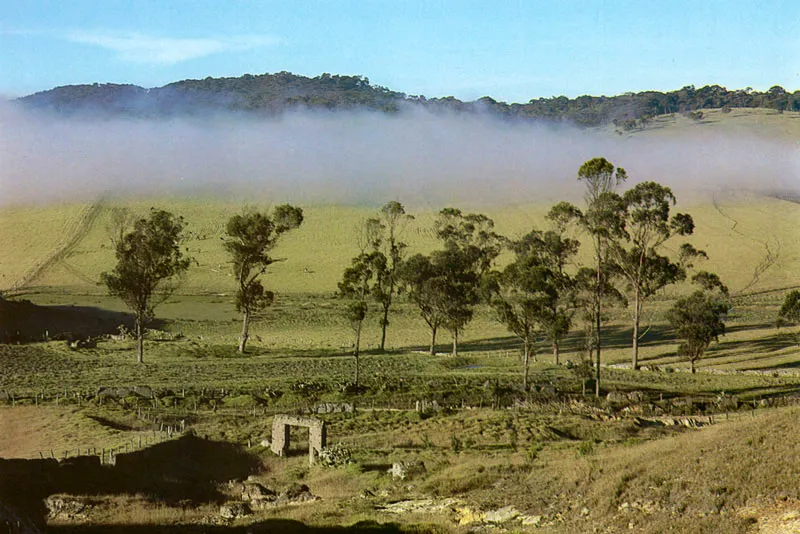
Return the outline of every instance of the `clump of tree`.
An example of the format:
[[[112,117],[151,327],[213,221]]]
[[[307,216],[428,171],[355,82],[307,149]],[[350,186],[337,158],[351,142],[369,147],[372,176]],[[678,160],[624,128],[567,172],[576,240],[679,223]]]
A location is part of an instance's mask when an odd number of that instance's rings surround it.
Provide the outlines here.
[[[144,327],[154,316],[155,307],[166,300],[175,291],[182,276],[188,269],[193,259],[184,256],[181,246],[185,225],[183,218],[178,217],[167,211],[152,208],[148,217],[139,219],[132,223],[132,228],[129,232],[123,227],[112,234],[112,242],[114,246],[117,263],[112,272],[101,272],[101,281],[112,295],[119,297],[133,312],[135,317],[135,333],[137,341],[137,361],[143,364],[143,347]],[[124,218],[127,224],[130,219],[127,214]]]
[[[585,206],[583,211],[565,201],[558,205],[558,210],[564,220],[573,220],[591,239],[593,254],[592,274],[587,270],[578,273],[578,279],[588,297],[581,300],[585,310],[584,314],[587,319],[588,353],[595,356],[595,394],[600,396],[600,369],[602,344],[601,327],[605,317],[603,313],[604,306],[608,301],[607,297],[613,288],[610,280],[614,273],[610,266],[612,262],[611,249],[614,243],[625,236],[624,220],[619,215],[625,211],[623,199],[616,193],[616,188],[627,179],[626,171],[620,167],[616,167],[603,157],[587,160],[578,170],[578,180],[584,184],[585,191],[584,196]]]
[[[281,236],[291,230],[298,228],[303,223],[303,212],[301,208],[285,204],[277,207],[270,214],[252,210],[232,217],[227,221],[224,247],[230,256],[233,266],[233,273],[237,281],[236,309],[243,314],[242,330],[237,350],[244,354],[249,336],[249,324],[254,315],[272,304],[274,297],[274,293],[265,289],[260,279],[270,265],[279,260],[270,255]]]
[[[480,300],[480,279],[467,255],[457,247],[433,252],[429,255],[418,254],[405,261],[403,269],[403,280],[408,292],[408,299],[418,307],[421,316],[431,330],[430,354],[435,356],[436,337],[440,327],[448,330],[452,335],[452,354],[457,356],[459,335],[473,317],[474,307]]]
[[[730,310],[730,305],[728,301],[728,290],[715,273],[700,272],[692,278],[702,288],[694,292],[690,296],[679,299],[667,312],[667,318],[676,335],[681,342],[678,348],[678,355],[689,362],[692,374],[696,373],[696,364],[701,359],[712,342],[718,341],[720,336],[725,334],[725,320]]]
[[[704,252],[696,250],[689,243],[679,247],[678,257],[674,260],[660,253],[663,246],[671,237],[691,235],[694,229],[694,223],[691,215],[679,213],[671,215],[670,211],[676,200],[670,188],[650,181],[640,183],[623,193],[619,213],[620,225],[624,230],[618,239],[610,240],[611,263],[609,268],[623,279],[629,302],[632,306],[631,315],[633,327],[632,336],[632,366],[634,370],[638,369],[639,343],[645,333],[640,332],[642,315],[645,303],[665,287],[686,279],[686,267],[691,266],[691,261],[699,256],[705,256]]]
[[[555,364],[559,363],[559,341],[569,332],[574,312],[573,281],[564,268],[578,250],[579,242],[565,237],[561,232],[551,230],[545,232],[533,230],[519,240],[510,242],[509,246],[515,255],[515,260],[502,271],[492,276],[491,285],[493,295],[491,302],[499,320],[522,342],[523,362],[523,390],[528,391],[528,378],[530,361],[535,359],[535,342],[540,336],[551,340]],[[551,217],[557,212],[551,211]]]
[[[408,290],[409,300],[417,306],[423,319],[431,330],[430,354],[435,355],[436,334],[441,326],[452,334],[452,354],[457,355],[459,337],[465,327],[472,319],[475,307],[484,295],[482,281],[491,268],[493,262],[502,249],[503,238],[494,231],[494,221],[482,214],[465,214],[455,208],[446,208],[440,211],[434,226],[438,238],[443,242],[444,248],[427,255],[417,254],[404,262],[401,279]]]

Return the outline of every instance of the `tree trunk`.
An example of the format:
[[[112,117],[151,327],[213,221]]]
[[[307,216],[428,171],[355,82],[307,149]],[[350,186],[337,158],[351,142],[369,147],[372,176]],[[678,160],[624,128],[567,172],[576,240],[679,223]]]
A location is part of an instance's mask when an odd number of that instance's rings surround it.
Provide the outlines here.
[[[600,312],[599,293],[597,297],[598,300],[594,318],[594,348],[595,361],[594,372],[595,375],[594,380],[594,393],[596,397],[600,397],[600,323],[601,319]]]
[[[136,326],[137,348],[137,362],[141,364],[143,361],[143,334],[144,336],[143,327],[143,319],[140,314],[137,314],[136,319]]]
[[[389,309],[391,304],[392,303],[388,302],[383,304],[383,319],[381,323],[382,329],[381,339],[380,346],[380,350],[381,352],[385,351],[386,332],[388,324],[388,319]]]
[[[249,336],[249,318],[250,320],[249,311],[245,308],[243,315],[242,333],[241,334],[238,349],[239,353],[244,353],[246,349],[246,344],[248,340]]]
[[[600,329],[601,325],[602,281],[602,260],[600,254],[601,246],[598,238],[597,247],[598,254],[597,261],[597,265],[596,282],[597,286],[595,290],[595,348],[596,359],[595,380],[595,393],[596,397],[600,398],[600,385],[601,373],[600,369],[601,359],[601,333]]]
[[[695,361],[694,359],[690,359],[691,374],[696,374]]]
[[[557,340],[554,340],[552,343],[553,353],[555,366],[560,364],[559,358],[560,356],[560,349],[559,344]]]
[[[458,331],[456,328],[453,332],[453,341],[452,352],[452,356],[455,357],[458,355]]]
[[[641,308],[639,290],[635,288],[634,299],[634,315],[632,341],[632,366],[633,370],[638,370],[639,335],[640,325],[640,318]]]
[[[431,357],[436,355],[435,349],[437,330],[438,326],[431,326],[432,334],[430,346],[430,353]]]
[[[354,381],[357,390],[359,383],[359,371],[360,339],[361,332],[363,321],[358,321],[356,332],[356,338],[354,354],[355,362],[355,377]]]
[[[528,391],[528,379],[529,369],[530,347],[529,340],[525,339],[524,342],[524,359],[523,366],[524,364],[523,381],[523,391],[526,392]]]

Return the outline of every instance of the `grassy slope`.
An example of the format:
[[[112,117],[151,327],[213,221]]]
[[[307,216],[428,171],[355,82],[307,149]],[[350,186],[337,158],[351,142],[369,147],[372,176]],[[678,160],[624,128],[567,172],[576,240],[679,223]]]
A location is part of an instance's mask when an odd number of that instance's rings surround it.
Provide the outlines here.
[[[61,205],[47,205],[7,207],[0,210],[0,284],[1,289],[12,288],[22,280],[69,240],[70,235],[75,231],[80,215],[87,205],[79,204],[65,204]]]
[[[719,109],[703,110],[704,118],[700,121],[694,121],[676,114],[665,115],[656,117],[644,130],[636,130],[625,135],[634,135],[679,137],[698,128],[707,131],[734,134],[745,134],[765,138],[792,142],[800,137],[800,112],[788,112],[780,113],[776,110],[762,109],[747,109],[737,108],[728,113],[724,113]],[[608,130],[613,131],[614,127],[609,125]]]
[[[734,291],[781,288],[798,283],[794,273],[800,272],[800,245],[796,238],[796,229],[800,223],[800,207],[788,202],[729,192],[695,205],[679,204],[678,209],[690,211],[697,223],[697,234],[691,241],[709,251],[711,260],[706,267],[719,273]],[[207,197],[202,198],[112,199],[101,203],[103,208],[76,246],[29,285],[100,292],[92,283],[101,271],[109,269],[113,262],[106,229],[110,206],[123,205],[142,215],[153,205],[184,215],[194,238],[185,244],[200,263],[190,272],[184,292],[229,292],[233,285],[219,240],[228,217],[242,209],[243,204],[231,198]],[[363,218],[374,216],[376,209],[367,207],[305,206],[306,220],[300,230],[287,235],[276,250],[276,255],[288,260],[274,265],[267,277],[268,284],[280,293],[329,293],[334,291],[341,271],[356,252],[355,227]],[[7,289],[44,261],[73,235],[85,205],[8,207],[0,210],[0,289]],[[709,132],[750,135],[792,143],[800,137],[800,113],[778,113],[772,110],[736,109],[726,115],[719,110],[704,110],[704,120],[696,122],[674,114],[656,118],[649,127],[625,135],[665,139],[684,136],[699,128]],[[512,237],[525,233],[534,225],[542,226],[547,205],[521,205],[501,208],[488,208],[484,211],[496,220],[499,232]],[[405,237],[412,252],[425,252],[437,246],[430,229],[435,208],[415,212],[417,219],[409,224]],[[776,261],[753,285],[754,271],[771,253]]]
[[[798,283],[794,273],[800,272],[800,245],[796,238],[796,229],[800,223],[800,204],[742,193],[719,195],[710,203],[678,207],[694,216],[697,234],[688,240],[707,251],[711,259],[700,267],[717,272],[735,293],[782,288]],[[332,294],[341,272],[357,252],[355,229],[360,221],[375,214],[376,209],[363,207],[305,206],[306,220],[301,228],[285,237],[275,250],[275,256],[286,260],[274,265],[267,276],[267,284],[280,293]],[[183,200],[167,199],[159,202],[158,206],[185,216],[193,236],[184,244],[199,263],[190,270],[181,294],[227,293],[233,289],[233,280],[221,240],[225,220],[242,207],[211,199]],[[110,204],[104,204],[99,216],[72,250],[29,284],[79,292],[103,293],[96,283],[100,272],[111,268],[114,261],[106,230]],[[23,238],[27,234],[50,235],[50,228],[66,227],[80,206],[59,207],[25,212],[25,219],[20,224],[18,211],[6,209],[0,212],[0,225],[15,229],[0,244],[4,250],[3,279],[16,279],[42,261],[63,237],[40,241]],[[534,226],[545,227],[543,216],[549,206],[531,205],[487,210],[486,214],[495,219],[499,232],[512,237],[522,235]],[[416,213],[416,219],[408,225],[405,235],[410,253],[430,251],[438,245],[430,228],[435,212]],[[147,210],[140,201],[123,204],[143,214]],[[27,241],[34,243],[17,248],[16,243]],[[667,244],[667,248],[677,248],[678,241]],[[768,268],[756,274],[761,266]]]
[[[96,282],[100,273],[114,265],[106,228],[111,206],[124,205],[143,215],[154,204],[186,217],[192,237],[185,245],[199,263],[193,267],[178,295],[158,308],[157,315],[168,320],[167,329],[202,338],[202,343],[235,344],[239,319],[232,306],[233,281],[220,240],[226,219],[243,208],[241,203],[226,198],[164,198],[160,199],[116,199],[104,201],[98,215],[77,242],[29,284],[35,288],[26,295],[36,303],[89,306],[120,312],[126,311],[118,300],[109,298]],[[377,213],[375,207],[305,206],[306,221],[300,229],[287,235],[275,250],[275,256],[287,259],[272,266],[264,284],[278,294],[279,300],[253,328],[255,346],[266,350],[287,349],[340,351],[351,343],[351,334],[339,311],[341,304],[331,298],[342,271],[356,251],[355,228],[360,221]],[[742,193],[719,194],[711,201],[677,207],[694,216],[698,233],[689,240],[709,253],[711,259],[697,267],[718,272],[735,294],[784,289],[797,285],[800,268],[800,244],[795,236],[800,223],[800,204]],[[69,241],[88,205],[0,209],[0,288],[7,288],[49,258]],[[777,337],[771,325],[781,291],[737,299],[728,342],[715,348],[707,361],[737,368],[778,366],[793,363],[797,352],[790,340]],[[786,140],[796,133],[800,121],[791,112],[782,115],[762,110],[736,110],[726,115],[716,111],[707,111],[702,128],[750,132]],[[484,210],[496,221],[498,231],[510,237],[521,235],[535,225],[542,226],[547,205],[521,205]],[[393,317],[388,346],[402,349],[422,348],[427,341],[427,330],[412,308],[400,306]],[[410,253],[428,251],[438,246],[431,229],[435,209],[416,213],[405,234]],[[658,325],[647,336],[642,350],[645,363],[675,364],[674,346],[662,343],[669,335]],[[628,360],[626,311],[615,310],[605,359],[610,362]],[[488,311],[482,311],[466,332],[466,342],[480,342],[509,336]],[[653,128],[631,134],[647,136],[677,135],[700,125],[678,116],[659,117]],[[658,323],[670,299],[689,288],[673,287],[649,305],[648,319]],[[363,343],[366,348],[378,344],[377,323],[370,319]],[[504,341],[504,350],[514,349],[513,342]],[[442,345],[450,341],[446,333],[439,338]],[[677,242],[667,244],[668,249],[677,248]]]
[[[87,410],[76,407],[59,407],[51,405],[45,406],[34,406],[0,407],[0,428],[4,429],[0,437],[0,458],[38,458],[37,450],[48,457],[51,450],[56,457],[62,457],[67,450],[71,456],[76,455],[79,449],[93,447],[97,449],[116,447],[146,434],[148,430],[130,415],[114,414],[117,421],[109,425],[108,412],[102,417],[93,414],[98,411]],[[120,424],[120,419],[124,420],[127,424]]]
[[[454,527],[459,515],[450,512],[397,516],[378,512],[375,508],[396,500],[455,497],[473,510],[486,510],[512,505],[524,514],[542,516],[546,532],[587,532],[600,531],[745,533],[756,523],[775,522],[800,502],[796,481],[800,473],[800,451],[796,431],[797,407],[739,415],[726,422],[693,431],[678,427],[649,426],[633,420],[603,421],[577,413],[499,411],[484,409],[437,416],[421,421],[404,412],[363,412],[357,416],[327,415],[329,439],[350,446],[359,465],[341,471],[307,466],[301,437],[288,458],[276,458],[258,447],[250,451],[261,456],[264,467],[258,478],[270,488],[282,488],[299,479],[324,499],[312,505],[261,511],[250,521],[283,516],[312,524],[349,524],[366,517],[380,521],[429,522],[445,526],[444,531],[467,531]],[[54,446],[85,445],[90,438],[100,446],[118,436],[91,418],[86,410],[24,407],[0,409],[0,419],[5,427],[38,421],[15,434],[28,445],[46,450]],[[264,435],[264,420],[209,415],[196,423],[199,433],[240,443]],[[393,482],[385,472],[385,465],[402,460],[423,460],[427,472],[404,482]],[[161,515],[152,521],[167,523],[183,518],[181,509],[162,506]],[[107,520],[114,523],[140,507],[146,516],[148,503],[130,502],[131,510],[111,515]],[[0,454],[15,450],[8,440],[0,436]],[[360,498],[359,493],[366,490],[384,496]]]

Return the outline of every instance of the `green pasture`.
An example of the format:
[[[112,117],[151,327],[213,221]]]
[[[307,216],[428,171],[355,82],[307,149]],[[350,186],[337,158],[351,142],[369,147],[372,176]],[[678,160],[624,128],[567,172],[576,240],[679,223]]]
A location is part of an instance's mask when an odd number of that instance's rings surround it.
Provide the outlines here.
[[[267,209],[283,200],[218,196],[89,199],[84,203],[0,207],[0,289],[9,298],[24,299],[45,306],[77,332],[93,321],[124,323],[127,310],[119,300],[109,297],[98,281],[100,273],[114,267],[109,231],[112,209],[123,206],[142,216],[153,206],[183,216],[187,224],[186,252],[196,260],[176,294],[157,308],[154,328],[182,339],[171,342],[150,341],[146,349],[151,363],[181,359],[186,354],[227,354],[239,336],[240,316],[235,312],[233,275],[222,242],[227,218],[247,208]],[[787,289],[800,285],[800,204],[752,193],[727,191],[679,202],[674,210],[690,212],[697,228],[688,241],[707,252],[710,260],[697,262],[697,268],[718,273],[732,291],[734,307],[728,321],[729,333],[711,349],[699,366],[732,370],[793,368],[799,352],[791,329],[775,330],[774,316]],[[281,260],[270,267],[263,284],[277,295],[275,304],[256,319],[251,329],[254,360],[303,355],[340,358],[351,349],[353,334],[343,314],[343,303],[333,296],[343,270],[358,251],[357,226],[367,218],[376,216],[379,206],[304,206],[304,225],[283,237],[273,254]],[[764,136],[787,140],[800,129],[798,114],[738,109],[724,115],[720,110],[706,110],[701,124],[676,115],[656,118],[650,126],[631,135],[678,135],[690,128],[761,132]],[[518,371],[518,343],[495,319],[492,311],[481,306],[463,334],[461,353],[491,361],[506,361],[509,374]],[[644,366],[683,367],[676,355],[677,346],[664,320],[664,312],[676,297],[691,290],[687,283],[670,287],[646,306],[643,324],[646,333],[640,351]],[[414,308],[400,295],[392,311],[386,347],[394,354],[415,355],[427,349],[430,333]],[[544,216],[550,204],[519,204],[464,211],[481,211],[496,221],[497,232],[514,239],[535,228],[547,228]],[[408,208],[414,218],[401,230],[409,254],[429,252],[439,246],[432,228],[438,207]],[[628,362],[630,341],[629,310],[612,309],[606,329],[604,359],[608,364]],[[14,318],[13,329],[23,329],[29,339],[50,338],[49,318],[20,316]],[[378,346],[380,331],[376,312],[368,318],[361,345],[368,353]],[[564,348],[564,359],[576,361],[581,357],[580,325],[576,325]],[[132,347],[124,344],[105,349],[113,357],[127,358]],[[439,332],[437,352],[449,352],[450,334]],[[550,347],[538,346],[538,359],[550,362]],[[578,256],[578,263],[592,261],[587,245]],[[666,242],[667,251],[675,251],[683,240]],[[42,349],[60,358],[68,356],[46,345]],[[82,313],[70,324],[69,314],[76,310]],[[510,258],[508,252],[499,259],[500,266]]]
[[[678,114],[669,114],[656,117],[642,129],[625,132],[626,136],[642,136],[656,138],[678,138],[700,131],[708,133],[721,133],[729,135],[743,135],[775,140],[792,142],[800,137],[800,112],[781,112],[777,110],[756,108],[733,108],[728,114],[719,109],[703,109],[703,120],[696,121]],[[614,125],[606,128],[609,132],[615,131]]]
[[[100,201],[97,216],[82,226],[78,222],[87,205],[57,205],[32,209],[4,208],[0,211],[0,247],[2,251],[2,290],[12,289],[40,265],[50,262],[35,278],[25,280],[27,287],[51,292],[84,293],[103,293],[98,283],[100,273],[113,267],[114,259],[107,229],[112,206],[124,206],[144,215],[150,206],[169,210],[184,217],[188,225],[189,238],[184,244],[187,252],[198,261],[190,270],[179,292],[186,294],[216,294],[224,296],[233,290],[233,279],[222,241],[226,219],[246,207],[223,200],[209,199],[170,199],[124,202],[119,199]],[[788,201],[741,193],[718,195],[712,202],[676,207],[691,214],[696,222],[696,233],[687,240],[708,252],[710,259],[697,267],[718,273],[735,294],[787,288],[797,284],[796,272],[800,272],[800,242],[796,238],[796,230],[800,225],[800,205]],[[356,229],[361,221],[376,214],[376,207],[304,206],[305,221],[299,229],[285,236],[274,251],[275,256],[286,260],[273,265],[266,276],[266,285],[279,294],[332,294],[344,268],[358,251]],[[544,217],[549,205],[519,205],[506,208],[494,207],[483,212],[495,220],[498,232],[510,237],[518,237],[534,228],[546,228]],[[435,210],[413,213],[415,219],[407,224],[403,236],[410,254],[429,251],[439,246],[431,229]],[[665,248],[674,250],[683,241],[673,240]],[[60,255],[56,255],[71,239],[75,243]],[[584,251],[583,261],[589,261],[588,251]]]

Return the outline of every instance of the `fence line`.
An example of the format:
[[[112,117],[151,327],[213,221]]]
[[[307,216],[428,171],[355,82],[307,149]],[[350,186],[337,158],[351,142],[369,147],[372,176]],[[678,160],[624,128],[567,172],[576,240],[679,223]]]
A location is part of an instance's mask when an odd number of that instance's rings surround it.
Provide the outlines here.
[[[168,441],[179,435],[171,426],[166,430],[153,430],[151,435],[138,435],[137,439],[130,439],[123,444],[115,447],[76,447],[73,449],[64,450],[59,454],[55,453],[57,449],[50,449],[47,451],[38,451],[39,459],[53,459],[62,461],[71,458],[93,456],[98,456],[101,465],[115,465],[117,456],[144,449],[148,447]]]

